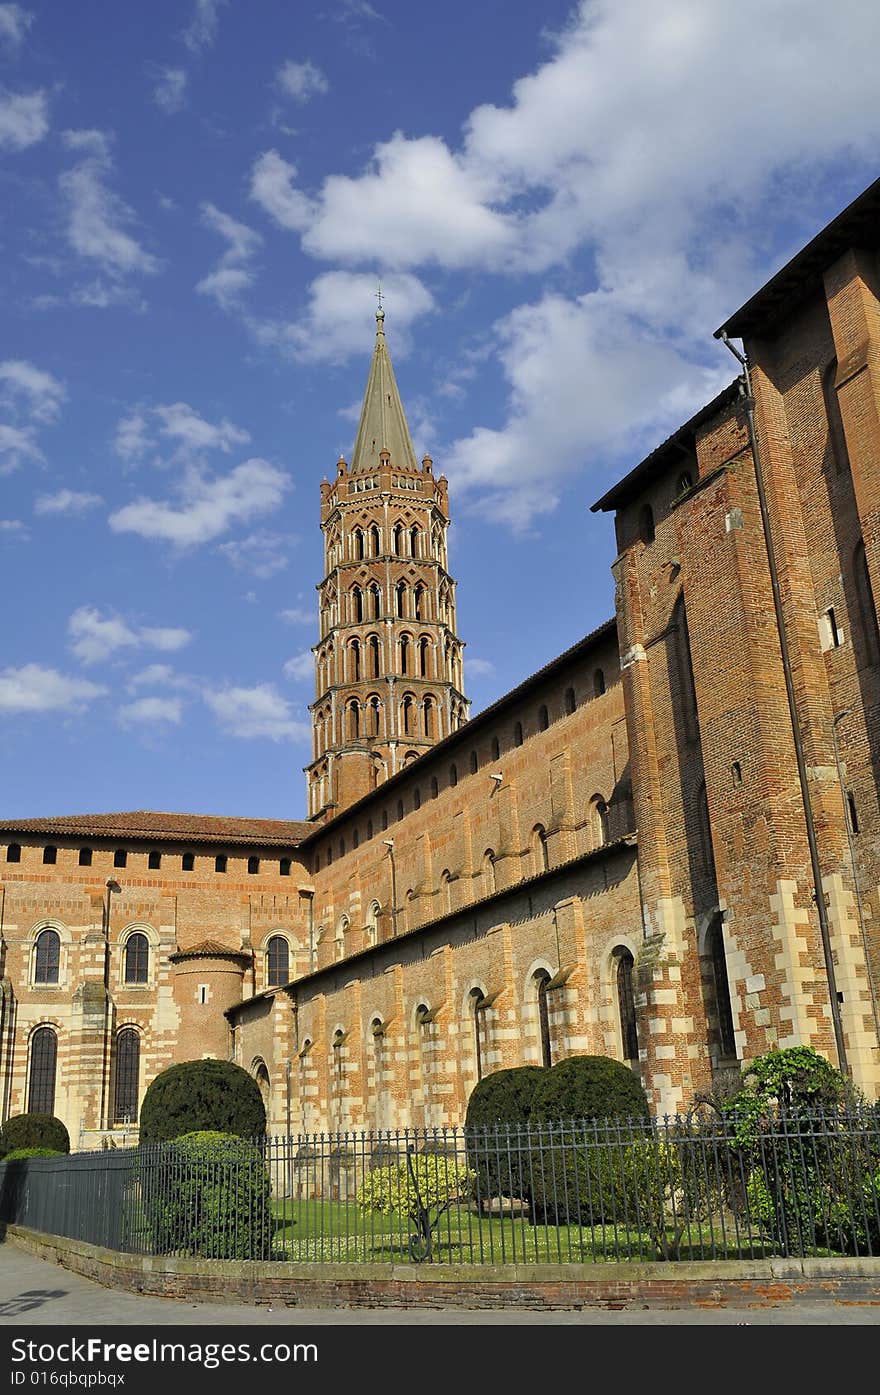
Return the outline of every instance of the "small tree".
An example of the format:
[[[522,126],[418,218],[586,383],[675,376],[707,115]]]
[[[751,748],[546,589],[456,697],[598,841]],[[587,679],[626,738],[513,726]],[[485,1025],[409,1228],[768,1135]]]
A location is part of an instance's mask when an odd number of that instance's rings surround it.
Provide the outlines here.
[[[142,1142],[164,1141],[197,1131],[221,1132],[251,1139],[264,1136],[266,1128],[265,1106],[257,1083],[244,1069],[230,1061],[203,1059],[176,1064],[155,1077],[145,1094],[140,1117],[140,1138]]]
[[[374,1169],[369,1173],[358,1192],[356,1202],[362,1211],[374,1210],[384,1215],[397,1215],[406,1219],[416,1228],[409,1241],[410,1254],[415,1262],[431,1258],[433,1233],[442,1215],[452,1206],[472,1197],[476,1175],[459,1158],[438,1153],[416,1153],[409,1151],[404,1159],[398,1158]]]
[[[0,1133],[0,1155],[6,1156],[14,1150],[47,1149],[55,1153],[70,1153],[70,1140],[67,1128],[61,1120],[52,1115],[26,1113],[8,1118]]]
[[[272,1224],[270,1181],[260,1149],[240,1137],[215,1131],[198,1131],[140,1151],[140,1188],[148,1239],[154,1253],[173,1253],[219,1259],[270,1259]]]
[[[524,1130],[528,1124],[535,1091],[547,1072],[544,1067],[525,1066],[493,1072],[480,1080],[470,1095],[466,1111],[465,1130],[469,1163],[476,1170],[478,1194],[482,1201],[495,1196],[515,1196],[529,1201],[528,1169],[521,1166],[524,1155],[521,1145]]]
[[[536,1086],[531,1102],[531,1119],[535,1122],[558,1122],[562,1120],[591,1121],[613,1119],[635,1119],[647,1121],[650,1117],[648,1100],[641,1082],[631,1069],[615,1059],[604,1056],[577,1056],[563,1059],[545,1072]]]

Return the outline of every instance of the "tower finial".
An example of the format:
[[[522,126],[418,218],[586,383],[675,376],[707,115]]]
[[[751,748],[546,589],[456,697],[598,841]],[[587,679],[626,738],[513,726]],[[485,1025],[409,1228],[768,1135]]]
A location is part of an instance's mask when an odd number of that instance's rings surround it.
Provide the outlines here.
[[[376,295],[378,306],[376,313],[377,328],[377,332],[384,332],[384,322],[385,314],[382,303],[382,297],[381,282],[377,278],[377,290]]]

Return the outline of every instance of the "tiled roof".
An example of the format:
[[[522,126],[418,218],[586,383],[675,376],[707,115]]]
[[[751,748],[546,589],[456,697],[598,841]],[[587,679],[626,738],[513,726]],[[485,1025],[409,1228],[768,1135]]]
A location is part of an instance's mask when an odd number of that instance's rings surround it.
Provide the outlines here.
[[[180,950],[169,956],[172,962],[177,962],[184,959],[205,957],[234,958],[249,960],[251,956],[248,952],[241,949],[237,950],[213,940],[205,940],[185,950]]]
[[[198,842],[294,847],[314,828],[308,822],[159,812],[142,810],[116,813],[55,816],[17,820],[0,820],[0,833],[45,834],[82,838],[144,839],[153,841]]]

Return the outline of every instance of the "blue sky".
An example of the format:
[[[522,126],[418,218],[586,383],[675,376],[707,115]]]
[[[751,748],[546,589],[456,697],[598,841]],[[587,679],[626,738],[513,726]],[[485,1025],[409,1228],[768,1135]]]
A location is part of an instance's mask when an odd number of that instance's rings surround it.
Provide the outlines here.
[[[0,4],[0,561],[5,606],[0,657],[0,813],[8,817],[139,808],[302,818],[321,546],[318,484],[351,449],[373,344],[376,277],[383,281],[388,341],[418,454],[428,450],[451,483],[450,551],[474,713],[612,614],[613,523],[588,505],[735,375],[711,331],[879,172],[876,73],[880,9],[861,0],[742,0],[735,6],[701,0],[417,4],[360,0],[157,0],[83,5],[25,0]]]

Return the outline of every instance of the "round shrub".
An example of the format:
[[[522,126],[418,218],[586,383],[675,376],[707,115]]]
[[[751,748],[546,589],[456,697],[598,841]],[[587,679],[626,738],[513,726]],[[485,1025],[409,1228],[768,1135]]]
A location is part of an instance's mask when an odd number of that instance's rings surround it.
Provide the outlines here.
[[[465,1123],[469,1166],[475,1171],[478,1197],[482,1200],[496,1196],[516,1196],[529,1200],[528,1169],[520,1165],[522,1159],[528,1160],[527,1152],[520,1146],[522,1131],[530,1119],[532,1101],[537,1085],[547,1072],[544,1067],[524,1066],[494,1072],[484,1077],[477,1083],[468,1100]]]
[[[9,1162],[36,1157],[60,1157],[65,1155],[55,1149],[39,1147],[32,1147],[30,1148],[20,1148],[10,1151],[3,1159],[4,1162]]]
[[[147,1235],[153,1252],[221,1259],[263,1260],[271,1257],[272,1218],[270,1180],[260,1148],[238,1136],[217,1131],[194,1131],[162,1145],[141,1149],[141,1192]]]
[[[555,1122],[563,1120],[577,1120],[634,1119],[647,1121],[650,1117],[648,1100],[642,1084],[630,1068],[611,1058],[603,1056],[577,1056],[562,1060],[543,1073],[531,1103],[532,1122]]]
[[[70,1152],[70,1139],[67,1129],[62,1121],[55,1116],[35,1113],[26,1113],[8,1118],[0,1133],[0,1152],[7,1157],[10,1152],[24,1149],[45,1148],[54,1152],[66,1154]]]
[[[201,1059],[174,1065],[157,1075],[145,1093],[140,1118],[140,1138],[142,1142],[165,1141],[198,1131],[211,1131],[251,1138],[263,1137],[266,1129],[265,1107],[256,1081],[242,1068],[232,1062],[213,1059]]]

